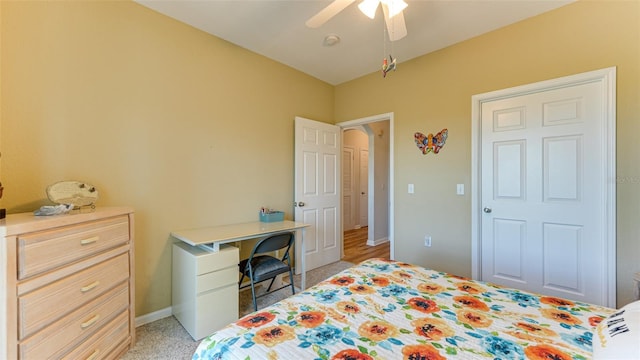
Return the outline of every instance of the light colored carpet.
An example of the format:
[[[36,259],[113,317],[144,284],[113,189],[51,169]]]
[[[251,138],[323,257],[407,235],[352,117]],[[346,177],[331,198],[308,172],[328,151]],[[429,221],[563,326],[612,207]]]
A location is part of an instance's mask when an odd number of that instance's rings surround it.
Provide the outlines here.
[[[136,346],[123,356],[122,360],[165,359],[190,359],[200,341],[194,341],[174,316],[165,318],[136,328]],[[340,261],[307,272],[307,287],[310,287],[325,279],[338,273],[354,265],[344,261]],[[259,309],[274,303],[291,295],[291,288],[286,288],[257,299]],[[240,305],[239,314],[243,316],[253,311],[250,290],[240,292]],[[300,283],[300,276],[294,275],[294,284],[298,290]]]

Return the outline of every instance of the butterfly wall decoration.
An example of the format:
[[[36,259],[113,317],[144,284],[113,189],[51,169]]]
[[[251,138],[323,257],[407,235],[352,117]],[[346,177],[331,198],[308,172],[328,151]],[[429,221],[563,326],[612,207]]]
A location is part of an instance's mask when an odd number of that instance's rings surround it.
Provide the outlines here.
[[[448,136],[448,131],[446,128],[441,131],[435,135],[431,133],[425,136],[422,132],[417,132],[413,135],[417,146],[425,155],[431,152],[438,154],[440,150],[445,144],[446,140]]]

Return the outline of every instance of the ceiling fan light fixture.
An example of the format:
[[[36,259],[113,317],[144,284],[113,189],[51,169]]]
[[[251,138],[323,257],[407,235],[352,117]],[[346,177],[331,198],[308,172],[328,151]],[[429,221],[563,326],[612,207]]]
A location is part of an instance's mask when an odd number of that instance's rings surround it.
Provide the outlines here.
[[[362,13],[364,14],[371,19],[375,18],[376,11],[380,0],[363,0],[358,6]]]
[[[402,0],[379,0],[385,2],[389,10],[389,17],[391,18],[400,13],[409,5],[404,1]]]

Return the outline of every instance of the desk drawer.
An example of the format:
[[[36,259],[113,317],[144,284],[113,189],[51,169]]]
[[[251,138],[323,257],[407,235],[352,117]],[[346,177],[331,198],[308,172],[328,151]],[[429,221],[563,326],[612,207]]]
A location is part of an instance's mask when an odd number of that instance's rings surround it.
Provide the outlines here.
[[[19,339],[22,339],[45,327],[72,310],[96,298],[116,285],[129,279],[129,259],[128,254],[122,254],[43,287],[18,298],[18,321]]]
[[[198,276],[197,279],[197,287],[196,292],[200,293],[216,289],[225,286],[233,284],[233,285],[237,285],[239,272],[237,266],[234,266],[221,270]]]
[[[192,336],[196,340],[203,338],[222,328],[232,322],[238,320],[239,297],[237,284],[233,284],[213,291],[198,295],[195,300],[194,324],[193,328],[189,330]]]
[[[20,345],[20,359],[53,358],[66,351],[81,339],[87,337],[106,324],[118,314],[127,309],[129,304],[129,293],[127,284],[123,283],[116,288],[75,311],[68,316],[54,323],[36,334]]]
[[[129,224],[127,215],[101,220],[93,221],[59,228],[52,230],[36,232],[18,236],[18,278],[23,279],[67,264],[129,241]]]
[[[235,266],[237,272],[237,265],[239,262],[239,250],[235,247],[227,245],[220,245],[220,251],[216,252],[203,252],[196,254],[196,263],[197,269],[196,274],[199,275],[205,274],[230,267]]]

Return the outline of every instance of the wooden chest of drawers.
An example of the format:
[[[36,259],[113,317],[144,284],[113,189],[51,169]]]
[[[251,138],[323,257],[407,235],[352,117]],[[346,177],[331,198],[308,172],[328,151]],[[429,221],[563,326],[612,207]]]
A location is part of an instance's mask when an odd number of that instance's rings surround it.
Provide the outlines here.
[[[10,214],[0,224],[0,359],[43,359],[47,358],[92,359],[115,359],[128,350],[135,343],[133,213],[130,208],[98,208],[95,212],[83,214],[36,217],[31,213]]]

